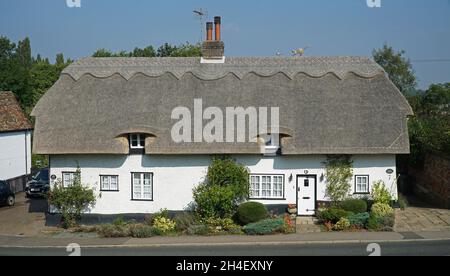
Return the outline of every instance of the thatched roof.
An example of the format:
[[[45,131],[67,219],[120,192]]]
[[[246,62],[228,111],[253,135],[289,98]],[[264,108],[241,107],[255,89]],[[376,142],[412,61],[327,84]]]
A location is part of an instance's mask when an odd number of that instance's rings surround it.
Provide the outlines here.
[[[30,130],[33,128],[30,122],[24,113],[14,94],[11,92],[0,92],[0,132],[10,132],[26,130]]]
[[[302,154],[392,154],[409,153],[409,142],[407,128],[407,116],[412,115],[412,110],[404,97],[386,76],[382,68],[368,58],[354,57],[303,57],[287,58],[276,57],[272,58],[227,58],[225,64],[201,64],[199,58],[91,58],[81,59],[67,68],[53,87],[43,96],[31,115],[36,116],[34,152],[44,154],[126,154],[130,151],[124,134],[133,132],[146,133],[152,135],[146,141],[146,154],[260,154],[260,147],[254,143],[235,144],[225,143],[197,143],[175,144],[171,138],[171,129],[175,121],[171,120],[171,111],[178,106],[186,106],[192,110],[194,99],[203,99],[204,108],[212,106],[223,108],[238,106],[279,107],[282,138],[282,153],[287,155]]]

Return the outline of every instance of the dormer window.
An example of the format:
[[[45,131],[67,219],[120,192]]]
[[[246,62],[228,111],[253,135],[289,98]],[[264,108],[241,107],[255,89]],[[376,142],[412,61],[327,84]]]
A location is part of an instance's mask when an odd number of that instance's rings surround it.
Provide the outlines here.
[[[130,142],[130,148],[133,149],[144,149],[145,147],[145,136],[142,134],[130,134],[129,140]]]
[[[279,136],[274,134],[267,134],[265,138],[265,144],[266,148],[279,148]]]
[[[279,140],[279,135],[275,134],[268,134],[264,136],[265,148],[265,155],[268,156],[275,156],[280,147]]]

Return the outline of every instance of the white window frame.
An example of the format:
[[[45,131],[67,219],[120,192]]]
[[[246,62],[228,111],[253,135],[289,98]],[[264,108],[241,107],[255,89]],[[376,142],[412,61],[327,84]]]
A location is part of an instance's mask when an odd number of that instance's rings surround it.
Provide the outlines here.
[[[74,182],[75,178],[76,172],[62,172],[62,184],[64,188],[66,188],[72,186]]]
[[[132,200],[137,201],[153,201],[153,173],[148,173],[135,172],[131,173],[131,178]],[[140,176],[137,179],[136,176]],[[146,180],[148,181],[146,185]]]
[[[276,200],[283,200],[285,195],[284,196],[285,188],[285,176],[276,174],[272,175],[268,174],[250,174],[250,199]]]
[[[103,191],[119,191],[119,179],[118,175],[100,175],[100,190]],[[115,178],[115,187],[112,186],[113,181]]]
[[[129,144],[131,149],[144,149],[145,147],[145,136],[142,134],[130,134],[129,137]],[[137,146],[133,146],[133,141],[136,140],[137,142]],[[142,143],[143,145],[140,144]]]
[[[355,175],[355,189],[354,194],[370,194],[370,190],[369,175]],[[365,179],[365,183],[363,183],[358,181],[361,179]],[[366,190],[363,190],[362,188],[364,184],[366,185]]]

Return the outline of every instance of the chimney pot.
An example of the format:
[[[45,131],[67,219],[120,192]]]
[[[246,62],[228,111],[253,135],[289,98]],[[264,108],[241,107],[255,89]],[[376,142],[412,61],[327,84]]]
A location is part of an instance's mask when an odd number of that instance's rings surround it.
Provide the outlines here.
[[[220,16],[216,16],[214,19],[215,29],[215,40],[217,41],[221,41],[221,18]]]
[[[214,22],[209,22],[206,24],[207,28],[207,39],[203,42],[202,47],[202,62],[207,63],[216,62],[223,63],[225,58],[224,57],[224,50],[225,46],[221,39],[221,17],[217,16],[214,18]],[[212,39],[213,33],[213,24],[215,24],[215,40]]]
[[[208,41],[212,41],[213,40],[212,36],[213,38],[213,23],[211,22],[207,22],[206,25],[207,32],[207,36],[206,40]]]

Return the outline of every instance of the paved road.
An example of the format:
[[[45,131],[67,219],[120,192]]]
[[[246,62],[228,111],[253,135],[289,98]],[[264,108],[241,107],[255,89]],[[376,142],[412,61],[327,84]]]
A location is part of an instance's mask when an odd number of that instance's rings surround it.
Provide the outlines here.
[[[352,243],[347,244],[320,244],[292,245],[268,245],[242,246],[238,245],[216,246],[168,246],[148,247],[132,248],[128,247],[118,248],[81,248],[81,255],[86,256],[175,256],[286,256],[368,256],[367,247],[367,243]],[[450,256],[450,241],[416,241],[412,242],[401,242],[380,244],[382,256]],[[0,256],[56,256],[60,255],[64,256],[68,255],[65,248],[2,248],[0,245]]]

